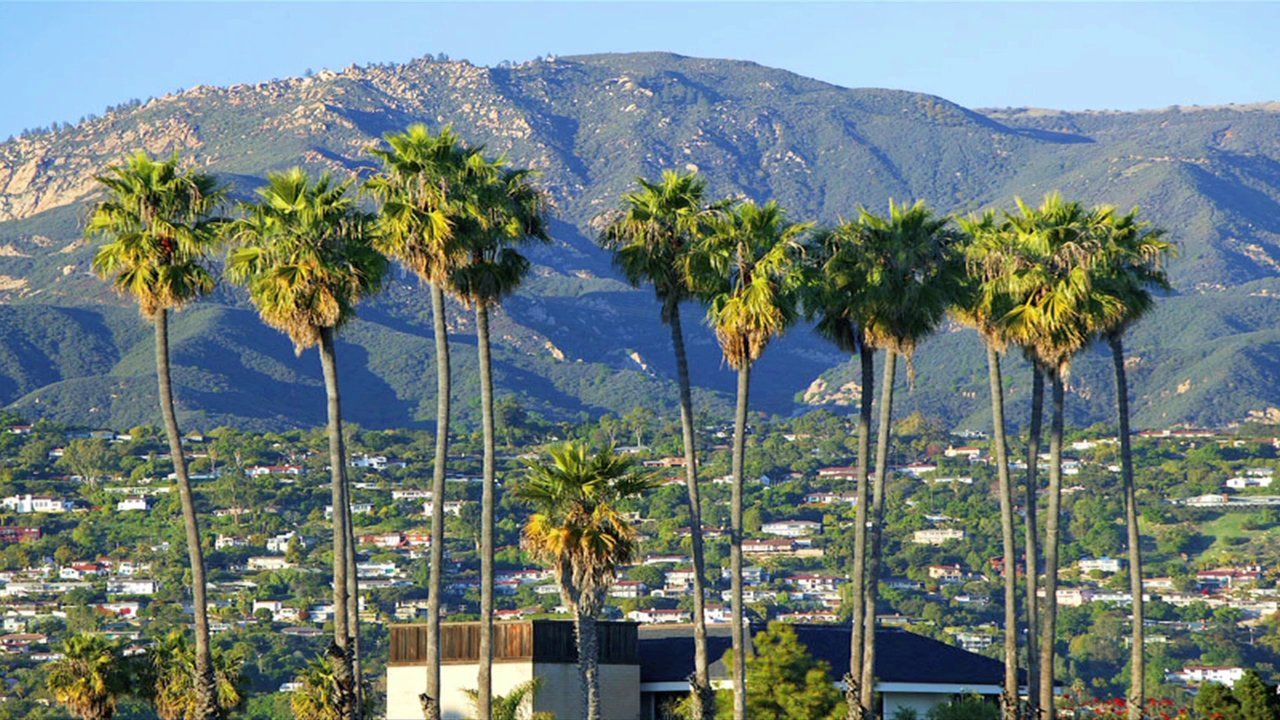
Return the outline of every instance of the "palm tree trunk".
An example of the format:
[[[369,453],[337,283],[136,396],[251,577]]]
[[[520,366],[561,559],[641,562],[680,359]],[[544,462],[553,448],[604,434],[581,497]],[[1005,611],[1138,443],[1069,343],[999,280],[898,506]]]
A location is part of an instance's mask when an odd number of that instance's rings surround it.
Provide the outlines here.
[[[345,477],[345,454],[343,443],[340,394],[337,373],[333,328],[321,328],[319,349],[327,396],[328,430],[332,502],[334,599],[333,598],[334,639],[329,652],[333,660],[339,718],[355,718],[355,680],[352,666],[351,639],[346,597],[350,588],[347,557],[347,535],[344,506],[346,502]]]
[[[1019,720],[1017,579],[1015,558],[1016,552],[1013,506],[1013,494],[1010,480],[1004,416],[1004,397],[1000,355],[996,347],[988,343],[987,352],[993,424],[992,442],[997,468],[1002,537],[1002,571],[1004,583],[1004,659],[1005,669],[1002,702],[1002,717],[1006,720]]]
[[[597,624],[595,616],[580,606],[575,613],[575,624],[579,671],[583,701],[583,720],[601,720],[601,712],[599,692],[599,678]]]
[[[847,720],[862,720],[866,712],[861,685],[863,662],[863,651],[865,587],[865,558],[869,496],[868,479],[870,468],[870,433],[874,384],[874,350],[860,338],[858,343],[862,383],[858,432],[859,459],[857,472],[854,552],[850,594],[852,623],[850,668],[846,677]]]
[[[1038,458],[1041,445],[1044,392],[1044,377],[1038,366],[1032,363],[1032,382],[1031,416],[1029,426],[1024,494],[1025,510],[1025,594],[1024,598],[1027,638],[1027,689],[1028,717],[1033,719],[1040,718],[1038,699],[1038,646],[1039,618],[1038,585],[1039,570],[1038,547]]]
[[[195,719],[209,720],[220,716],[209,638],[207,591],[203,553],[195,503],[191,487],[175,410],[171,379],[168,334],[168,310],[160,309],[155,316],[155,347],[159,400],[180,496],[192,582],[194,626],[195,630]]]
[[[864,718],[874,718],[876,705],[874,701],[875,675],[875,646],[876,610],[882,547],[882,533],[888,466],[888,457],[892,426],[892,413],[897,354],[894,350],[886,350],[885,362],[881,383],[881,402],[879,411],[875,474],[872,489],[865,584],[864,629],[861,686],[863,696]]]
[[[693,717],[699,720],[714,720],[715,714],[714,692],[710,687],[705,615],[705,570],[704,549],[697,470],[696,446],[689,370],[678,304],[672,303],[667,313],[676,361],[679,388],[680,410],[685,466],[685,477],[690,517],[691,554],[694,572],[693,593],[694,672],[692,682]]]
[[[353,689],[355,696],[354,714],[358,719],[362,716],[365,702],[361,661],[359,613],[359,596],[356,551],[356,538],[354,533],[353,514],[351,507],[353,500],[350,481],[346,468],[345,437],[343,447],[344,522],[346,534],[345,547],[348,586],[346,596],[346,609],[351,640],[350,648],[352,659]]]
[[[730,562],[731,566],[731,618],[732,648],[734,654],[733,673],[733,720],[746,720],[746,660],[748,653],[743,600],[742,550],[743,530],[743,496],[745,449],[745,439],[749,398],[750,366],[745,363],[738,370],[737,393],[732,461],[731,528]]]
[[[477,710],[478,720],[492,720],[492,688],[494,592],[494,506],[495,483],[494,408],[489,326],[489,307],[483,300],[476,302],[476,327],[480,375],[483,446],[483,472],[480,553],[481,575],[478,689]],[[441,497],[436,504],[444,502]]]
[[[430,522],[431,537],[428,597],[427,642],[427,675],[426,692],[422,700],[425,720],[440,720],[440,627],[442,580],[444,553],[444,502],[450,417],[451,383],[450,364],[444,294],[439,285],[432,284],[431,291],[436,356],[437,404],[435,450],[432,483],[432,514]]]
[[[1127,529],[1128,557],[1132,603],[1132,624],[1130,678],[1131,685],[1128,702],[1130,720],[1141,720],[1144,716],[1146,701],[1145,682],[1144,611],[1141,541],[1130,436],[1127,378],[1122,336],[1116,334],[1109,339],[1114,361],[1120,453]]]
[[[1063,439],[1064,409],[1064,384],[1061,369],[1054,369],[1050,374],[1052,389],[1052,408],[1050,434],[1050,459],[1045,551],[1045,594],[1040,646],[1039,691],[1041,712],[1048,718],[1055,718],[1054,693],[1057,600],[1056,596],[1058,565],[1061,486],[1061,455]]]

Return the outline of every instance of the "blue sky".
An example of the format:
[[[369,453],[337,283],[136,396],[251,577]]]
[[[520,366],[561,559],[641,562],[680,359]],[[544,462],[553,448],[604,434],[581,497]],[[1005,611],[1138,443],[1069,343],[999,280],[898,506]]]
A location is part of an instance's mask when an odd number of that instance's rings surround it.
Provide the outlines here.
[[[1280,99],[1280,4],[964,3],[564,3],[368,4],[328,3],[0,4],[0,138],[27,128],[76,119],[123,100],[159,95],[193,85],[250,82],[373,61],[401,61],[439,51],[483,65],[550,54],[665,50],[690,55],[752,60],[842,85],[888,87],[935,93],[970,107],[1033,106],[1073,109],[1127,109]]]

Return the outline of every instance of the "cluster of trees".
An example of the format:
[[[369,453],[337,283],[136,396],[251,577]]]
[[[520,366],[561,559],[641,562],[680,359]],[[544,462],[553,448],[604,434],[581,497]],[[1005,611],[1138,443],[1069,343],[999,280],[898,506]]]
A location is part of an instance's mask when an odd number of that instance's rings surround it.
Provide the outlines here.
[[[692,414],[679,308],[689,298],[703,302],[727,364],[738,372],[730,519],[732,645],[737,658],[747,650],[742,597],[743,467],[751,367],[769,344],[802,317],[815,319],[817,330],[843,350],[859,354],[862,381],[858,427],[857,507],[851,585],[853,636],[847,686],[850,719],[874,717],[875,620],[896,367],[899,355],[909,362],[914,349],[949,316],[977,329],[988,349],[994,434],[993,449],[998,470],[1005,581],[1005,657],[1004,718],[1054,716],[1056,587],[1058,564],[1065,381],[1072,358],[1100,337],[1108,341],[1114,356],[1134,613],[1131,705],[1137,718],[1144,703],[1140,548],[1129,439],[1123,339],[1126,328],[1153,306],[1153,290],[1167,287],[1161,261],[1174,248],[1134,212],[1120,213],[1109,207],[1088,208],[1052,194],[1037,208],[1018,201],[1016,211],[952,219],[936,215],[925,204],[891,205],[885,217],[862,208],[853,220],[828,228],[790,221],[777,203],[710,199],[697,175],[668,172],[657,183],[642,180],[601,236],[632,284],[651,284],[660,302],[662,320],[670,326],[678,370],[696,581],[694,614],[696,653],[692,714],[712,718],[701,602],[704,572]],[[1034,386],[1025,493],[1025,623],[1032,646],[1028,648],[1029,703],[1020,704],[1014,496],[1005,433],[1001,355],[1012,345],[1033,362]],[[1036,526],[1037,470],[1046,379],[1052,390],[1047,526],[1044,533],[1044,607],[1037,608],[1041,537]],[[885,351],[874,470],[871,440],[876,350]],[[739,720],[748,714],[745,664],[733,666],[733,717]]]
[[[1172,247],[1132,212],[1125,214],[1050,197],[1039,207],[951,220],[923,205],[890,205],[887,217],[860,209],[855,219],[827,229],[792,221],[776,202],[708,198],[700,176],[670,172],[626,195],[599,238],[632,283],[653,285],[676,357],[694,567],[695,672],[691,696],[692,713],[702,719],[715,716],[704,625],[705,565],[691,391],[680,312],[685,301],[700,301],[738,383],[731,467],[730,542],[732,641],[735,658],[748,654],[742,594],[743,486],[751,369],[770,343],[806,316],[841,349],[858,353],[863,374],[858,425],[857,519],[852,558],[852,655],[847,681],[850,718],[873,717],[875,624],[894,386],[898,357],[907,359],[949,314],[977,329],[988,345],[1003,535],[1006,621],[1005,717],[1019,717],[1014,504],[1004,429],[1001,354],[1013,345],[1033,360],[1035,382],[1026,484],[1026,626],[1032,639],[1040,632],[1038,687],[1025,712],[1053,715],[1055,604],[1065,377],[1073,356],[1101,336],[1114,349],[1134,597],[1133,704],[1142,708],[1140,564],[1128,430],[1122,339],[1125,329],[1152,305],[1151,290],[1165,285],[1159,262]],[[377,202],[375,213],[362,208],[351,184],[297,170],[270,174],[254,201],[241,203],[234,218],[218,216],[228,191],[210,175],[139,153],[99,178],[108,194],[91,215],[87,234],[105,240],[94,259],[94,269],[131,297],[154,326],[160,403],[183,508],[195,611],[193,718],[219,718],[216,675],[209,645],[203,557],[170,380],[167,315],[216,287],[209,259],[227,245],[225,279],[245,287],[264,322],[288,334],[298,352],[318,347],[326,386],[333,522],[334,636],[328,652],[336,717],[358,718],[363,708],[355,559],[335,338],[360,301],[379,291],[390,260],[413,272],[431,292],[436,343],[437,421],[432,487],[427,690],[421,701],[428,720],[439,718],[439,625],[451,387],[445,295],[474,310],[479,363],[483,447],[480,552],[480,650],[476,714],[492,718],[492,634],[494,603],[495,411],[489,336],[490,311],[517,287],[530,267],[519,247],[546,239],[546,200],[527,170],[511,168],[445,129],[435,134],[416,124],[372,150],[383,168],[358,189]],[[538,509],[525,530],[526,546],[558,570],[564,598],[578,616],[587,717],[599,717],[590,650],[594,615],[617,567],[629,559],[632,530],[608,512],[615,501],[646,490],[650,481],[612,454],[571,444],[554,452],[548,464],[532,466],[520,493]],[[1037,610],[1038,538],[1035,507],[1044,381],[1051,387],[1049,503],[1044,541],[1044,607]],[[885,352],[876,451],[871,449],[875,351]],[[733,717],[747,714],[745,663],[733,665]],[[555,543],[570,533],[584,533],[611,552],[586,554]]]

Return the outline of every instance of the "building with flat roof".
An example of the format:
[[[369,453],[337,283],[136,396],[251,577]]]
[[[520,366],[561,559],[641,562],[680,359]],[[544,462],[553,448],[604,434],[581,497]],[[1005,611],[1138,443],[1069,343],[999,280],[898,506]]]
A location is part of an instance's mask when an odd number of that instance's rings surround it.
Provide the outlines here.
[[[691,624],[638,625],[633,622],[600,622],[602,716],[611,720],[667,720],[666,707],[687,694],[695,660]],[[960,696],[981,695],[995,701],[1002,689],[1003,663],[902,629],[877,630],[876,685],[882,717],[892,717],[902,708],[912,709],[922,718],[935,706]],[[559,718],[581,717],[582,697],[577,671],[573,624],[567,621],[536,620],[495,623],[493,688],[498,695],[536,676],[543,680],[529,710],[550,713]],[[419,695],[425,691],[426,625],[392,625],[390,657],[387,673],[387,720],[421,720]],[[463,690],[476,687],[479,623],[447,623],[442,625],[442,717],[446,720],[470,718],[472,707]],[[791,626],[812,655],[830,665],[834,681],[849,668],[850,629],[847,625],[795,623]],[[713,685],[724,690],[731,687],[724,658],[731,645],[728,625],[708,626],[708,647]]]

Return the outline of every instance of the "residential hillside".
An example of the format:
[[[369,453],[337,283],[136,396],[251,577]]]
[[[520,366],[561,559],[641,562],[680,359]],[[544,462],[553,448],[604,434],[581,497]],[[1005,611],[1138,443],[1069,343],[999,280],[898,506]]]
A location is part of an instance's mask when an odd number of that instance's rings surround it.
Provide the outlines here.
[[[500,385],[528,409],[557,419],[673,403],[673,362],[650,293],[626,287],[593,241],[602,216],[635,178],[673,167],[700,170],[715,193],[777,198],[798,217],[829,221],[896,199],[922,198],[949,212],[1008,206],[1015,194],[1033,199],[1055,188],[1086,201],[1140,206],[1181,245],[1171,271],[1177,291],[1132,333],[1130,348],[1137,425],[1220,424],[1280,407],[1280,389],[1271,380],[1280,368],[1280,302],[1280,105],[1254,105],[1122,113],[1072,113],[1025,109],[974,111],[933,96],[886,89],[847,89],[750,63],[652,53],[554,58],[495,68],[426,59],[226,88],[202,87],[144,102],[131,101],[73,126],[28,134],[0,145],[0,400],[26,415],[119,426],[154,420],[149,338],[140,318],[88,272],[92,250],[79,239],[96,172],[133,149],[182,153],[249,195],[265,172],[298,164],[343,175],[370,170],[367,148],[383,134],[414,122],[452,126],[464,136],[537,171],[555,206],[554,244],[533,251],[537,270],[496,321]],[[189,426],[277,427],[319,423],[324,409],[315,356],[294,357],[286,338],[260,325],[242,296],[228,290],[178,315],[173,328],[178,397]],[[427,295],[406,279],[363,310],[340,346],[351,417],[370,428],[424,424],[434,406]],[[752,391],[759,408],[789,414],[806,405],[847,403],[857,396],[855,367],[803,327],[767,352]],[[950,328],[921,348],[906,405],[975,428],[983,423],[985,373],[976,337]],[[1077,423],[1108,418],[1111,381],[1102,357],[1086,357],[1073,368],[1069,405]],[[719,409],[732,382],[709,332],[696,328],[690,349],[702,402]],[[469,315],[453,308],[460,408],[471,413],[474,379]],[[1016,404],[1030,384],[1016,365],[1010,374]]]

